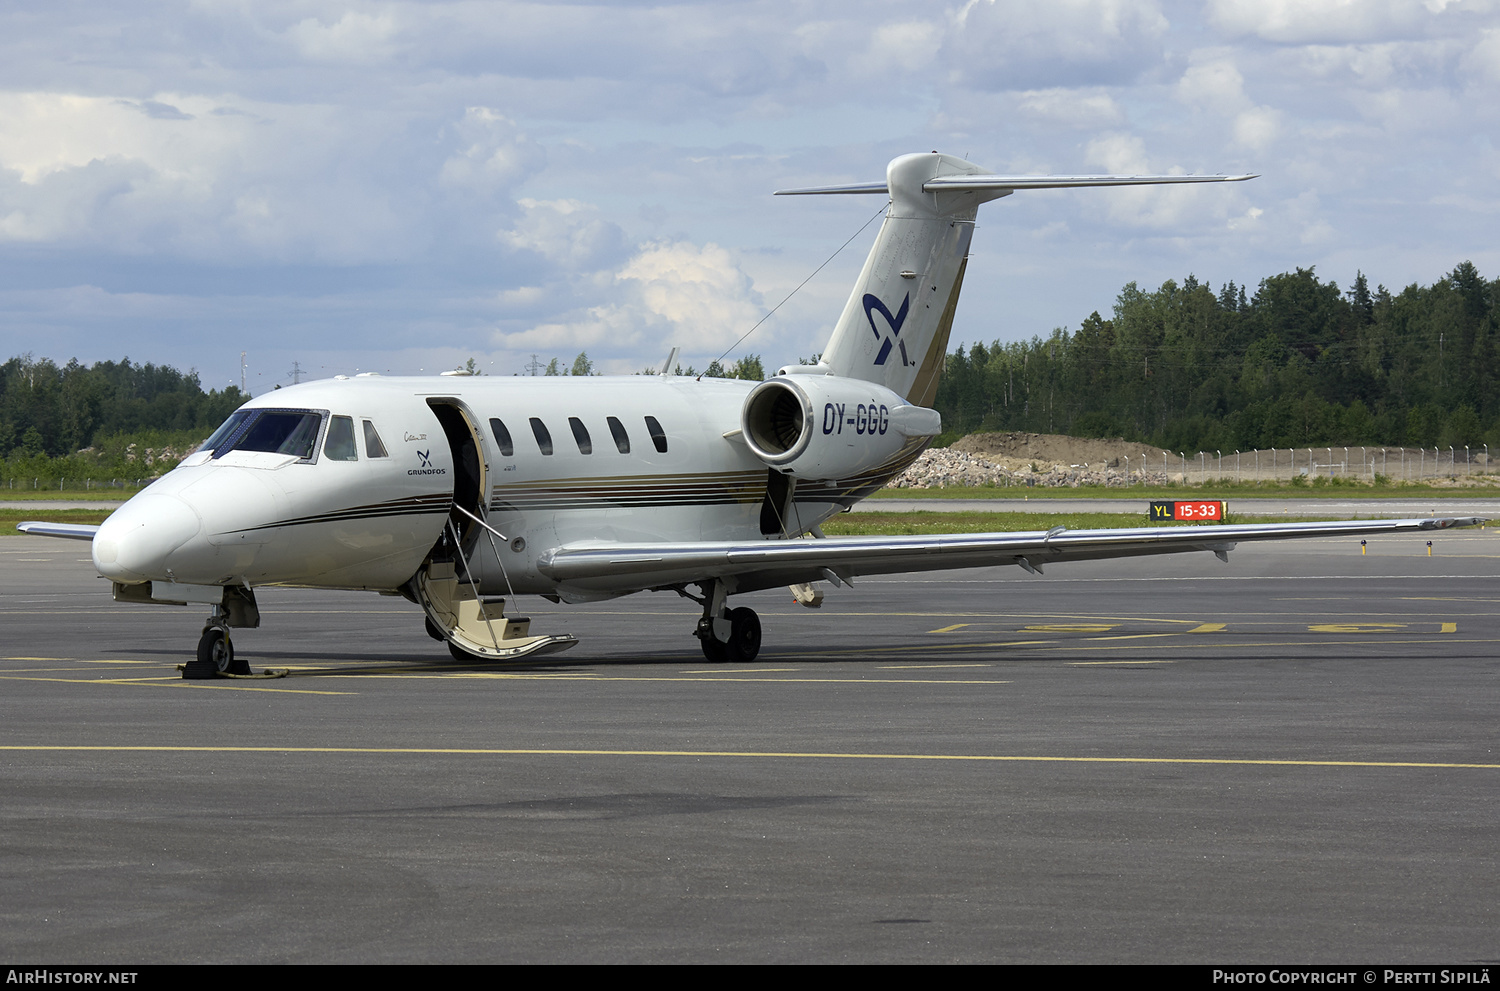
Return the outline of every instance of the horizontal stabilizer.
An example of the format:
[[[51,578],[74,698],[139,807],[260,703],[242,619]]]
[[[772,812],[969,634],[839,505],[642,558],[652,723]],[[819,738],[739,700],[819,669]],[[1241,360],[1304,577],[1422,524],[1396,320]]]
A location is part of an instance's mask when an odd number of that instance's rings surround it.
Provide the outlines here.
[[[1063,175],[1030,176],[981,175],[960,174],[934,177],[926,181],[922,187],[925,192],[996,191],[1023,189],[1037,189],[1243,181],[1256,178],[1258,174],[1228,175]],[[888,194],[888,185],[885,181],[869,182],[776,190],[775,195],[852,194]]]
[[[25,534],[92,541],[100,526],[95,525],[74,524],[40,521],[26,521],[17,524],[17,529]]]
[[[888,182],[882,181],[785,189],[775,191],[774,195],[806,195],[829,194],[888,194]]]

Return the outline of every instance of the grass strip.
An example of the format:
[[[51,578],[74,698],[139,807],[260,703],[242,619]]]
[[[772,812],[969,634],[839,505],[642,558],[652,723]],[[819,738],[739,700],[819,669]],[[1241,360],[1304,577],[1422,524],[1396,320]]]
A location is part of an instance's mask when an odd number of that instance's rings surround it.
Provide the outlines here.
[[[16,528],[17,524],[24,521],[37,521],[96,525],[101,523],[110,515],[110,511],[82,510],[53,510],[47,509],[25,510],[0,508],[0,535],[22,535]]]
[[[1417,484],[1370,485],[1358,483],[1313,485],[1232,483],[1195,485],[1110,487],[1096,485],[1077,487],[975,486],[917,489],[880,489],[866,500],[964,500],[1131,499],[1232,499],[1237,500],[1302,498],[1350,499],[1471,498],[1477,495],[1500,497],[1500,477],[1476,475],[1469,484],[1448,481],[1441,485]]]

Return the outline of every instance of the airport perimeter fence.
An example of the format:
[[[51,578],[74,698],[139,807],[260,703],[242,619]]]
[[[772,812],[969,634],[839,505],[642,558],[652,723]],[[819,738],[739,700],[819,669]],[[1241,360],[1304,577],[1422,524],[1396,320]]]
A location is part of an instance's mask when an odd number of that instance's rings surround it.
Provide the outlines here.
[[[0,478],[0,490],[11,492],[32,491],[77,491],[107,494],[140,489],[154,480],[155,476],[135,478],[49,477],[35,475],[30,477],[16,477]]]
[[[1321,479],[1394,484],[1430,482],[1443,479],[1462,479],[1492,473],[1488,444],[1481,447],[1415,448],[1374,446],[1286,448],[1244,452],[1206,451],[1170,454],[1158,460],[1146,456],[1124,460],[1131,475],[1139,479],[1144,472],[1157,477],[1164,473],[1171,481],[1183,484],[1242,484],[1314,482]]]

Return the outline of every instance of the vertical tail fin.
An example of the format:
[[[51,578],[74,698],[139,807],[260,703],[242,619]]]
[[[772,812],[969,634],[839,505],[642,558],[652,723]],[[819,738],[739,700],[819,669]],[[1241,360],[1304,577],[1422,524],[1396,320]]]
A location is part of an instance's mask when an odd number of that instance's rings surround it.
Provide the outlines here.
[[[816,370],[880,384],[920,406],[930,406],[947,346],[977,208],[982,201],[1010,192],[927,193],[923,186],[940,175],[981,175],[985,171],[970,162],[942,154],[916,154],[900,157],[889,165],[885,185],[868,184],[870,191],[889,192],[890,207],[865,264]]]
[[[1021,189],[1248,180],[1254,176],[998,176],[960,158],[935,153],[905,155],[889,163],[886,182],[781,190],[778,194],[887,193],[891,203],[876,240],[818,366],[787,366],[783,371],[832,374],[881,384],[918,406],[931,406],[946,353],[978,206]]]

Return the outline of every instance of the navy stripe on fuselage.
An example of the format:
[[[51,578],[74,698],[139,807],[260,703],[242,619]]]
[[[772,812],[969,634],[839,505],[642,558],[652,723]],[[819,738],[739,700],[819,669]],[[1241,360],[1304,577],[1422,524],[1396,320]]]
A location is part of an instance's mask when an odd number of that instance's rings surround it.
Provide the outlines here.
[[[333,511],[269,523],[228,532],[245,532],[289,526],[413,515],[429,515],[448,512],[452,502],[451,494],[429,495]]]

